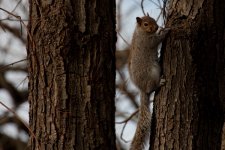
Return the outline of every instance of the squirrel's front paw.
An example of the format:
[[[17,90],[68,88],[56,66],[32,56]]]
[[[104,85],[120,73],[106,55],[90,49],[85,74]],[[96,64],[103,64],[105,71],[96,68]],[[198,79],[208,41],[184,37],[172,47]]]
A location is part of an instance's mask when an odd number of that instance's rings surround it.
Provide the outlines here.
[[[160,84],[159,82],[160,86],[164,86],[166,83],[166,79],[162,78],[160,80]]]
[[[161,34],[166,34],[172,29],[170,28],[161,28],[159,32]]]
[[[172,28],[164,28],[164,31],[169,32],[171,29]]]

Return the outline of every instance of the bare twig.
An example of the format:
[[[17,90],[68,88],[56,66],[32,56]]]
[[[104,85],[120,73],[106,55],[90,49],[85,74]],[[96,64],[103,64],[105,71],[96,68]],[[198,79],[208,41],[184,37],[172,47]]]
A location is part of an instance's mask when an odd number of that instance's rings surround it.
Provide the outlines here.
[[[22,28],[21,27],[23,26],[20,26],[20,29],[14,27],[10,27],[9,25],[2,22],[0,22],[0,25],[1,27],[4,31],[5,33],[6,31],[7,30],[19,39],[25,44],[26,42],[26,38],[25,40],[22,36]]]
[[[1,72],[6,69],[16,64],[27,60],[28,59],[23,59],[18,61],[17,61],[7,65],[3,66],[0,68],[0,72]]]
[[[160,7],[161,12],[160,10],[160,13],[156,19],[156,21],[158,21],[160,17],[161,16],[163,11],[162,10]]]
[[[123,72],[118,69],[117,70],[118,72],[122,81],[121,82],[121,83],[117,85],[117,88],[122,92],[126,94],[126,95],[131,101],[136,108],[138,108],[138,105],[136,101],[135,100],[135,95],[131,92],[128,90],[127,85],[127,80],[126,80]]]
[[[19,87],[20,85],[24,86],[25,81],[26,81],[27,78],[28,80],[28,76],[27,76],[16,86]],[[23,84],[23,85],[22,85],[22,84]]]
[[[8,123],[12,123],[17,124],[17,125],[19,129],[19,130],[23,130],[24,131],[28,134],[29,134],[29,130],[27,128],[17,117],[13,116],[10,116],[6,114],[10,114],[9,113],[5,113],[6,115],[3,115],[0,119],[0,126],[1,126]]]
[[[14,113],[12,114],[22,122],[20,123],[23,123],[29,131],[32,137],[36,140],[38,147],[39,150],[40,150],[40,146],[37,138],[36,137],[36,136],[32,130],[19,116],[11,109],[3,103],[0,101],[0,104],[5,108],[12,113]]]
[[[125,38],[119,33],[121,32],[117,32],[118,34],[125,43],[129,46],[131,45],[127,42],[127,40],[125,40]]]
[[[126,119],[120,122],[116,122],[116,124],[120,124],[124,123],[124,125],[121,132],[120,136],[121,140],[125,142],[126,143],[130,142],[128,141],[123,138],[123,134],[126,126],[129,121],[129,119],[130,121],[132,117],[138,113],[139,109],[138,109],[133,113]]]
[[[125,140],[123,137],[124,130],[127,124],[127,123],[126,121],[122,129],[120,137],[122,141],[125,141],[123,142],[128,143],[130,141]]]
[[[3,69],[1,69],[2,67],[6,67],[5,66],[0,64],[0,73],[1,72],[15,71],[13,72],[18,71],[27,73],[27,67],[23,66],[25,67],[22,66],[19,66],[7,67]]]
[[[21,17],[14,14],[2,8],[0,8],[0,10],[1,10],[13,16],[19,20],[20,20],[20,23],[24,25],[23,26],[27,29],[28,36],[31,41],[33,45],[34,48],[35,46],[35,44],[29,31],[26,25],[22,19],[21,18]]]
[[[132,113],[129,117],[122,121],[118,122],[115,123],[117,124],[122,124],[128,122],[130,119],[131,121],[131,118],[139,112],[139,109],[136,110],[136,111]]]
[[[14,12],[19,5],[22,1],[23,0],[19,0],[15,7],[14,8],[11,12]]]
[[[8,18],[0,19],[0,21],[20,21],[20,20],[7,17]],[[22,21],[30,21],[27,19],[23,19],[21,18]]]
[[[154,0],[148,0],[152,2],[150,3],[152,3],[159,8],[160,8],[160,2],[159,4],[153,1]]]
[[[146,16],[146,14],[144,10],[144,5],[143,7],[144,0],[141,0],[141,8],[144,15]]]

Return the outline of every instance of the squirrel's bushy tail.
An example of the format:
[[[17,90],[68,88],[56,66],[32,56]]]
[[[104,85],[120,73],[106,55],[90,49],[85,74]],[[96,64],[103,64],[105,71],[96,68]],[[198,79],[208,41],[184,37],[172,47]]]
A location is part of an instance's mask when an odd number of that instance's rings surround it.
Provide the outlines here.
[[[141,92],[141,106],[139,108],[139,117],[137,125],[137,129],[136,130],[135,135],[131,144],[130,150],[143,150],[145,146],[146,139],[149,138],[150,134],[151,118],[151,113],[149,107],[150,101],[149,96],[150,98],[150,94],[145,93]]]

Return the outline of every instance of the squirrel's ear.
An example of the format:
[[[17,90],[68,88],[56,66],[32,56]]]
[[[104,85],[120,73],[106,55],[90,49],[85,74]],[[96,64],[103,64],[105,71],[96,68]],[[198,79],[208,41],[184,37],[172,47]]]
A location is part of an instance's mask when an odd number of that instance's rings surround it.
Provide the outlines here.
[[[147,15],[148,16],[150,17],[148,12]]]
[[[140,17],[136,17],[136,20],[139,25],[141,25],[142,19]]]

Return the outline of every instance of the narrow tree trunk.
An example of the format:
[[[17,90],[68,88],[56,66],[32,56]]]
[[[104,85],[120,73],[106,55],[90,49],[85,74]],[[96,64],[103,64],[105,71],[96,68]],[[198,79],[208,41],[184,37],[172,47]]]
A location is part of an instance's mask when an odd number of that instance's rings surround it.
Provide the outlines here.
[[[116,39],[115,32],[115,1],[99,0],[85,1],[87,0],[65,1],[60,0],[56,1],[30,0],[29,42],[28,47],[29,73],[29,92],[30,114],[30,126],[35,135],[34,139],[31,135],[29,145],[31,150],[37,149],[42,150],[90,150],[94,149],[98,150],[102,150],[106,149],[111,150],[115,149],[114,109],[115,79],[115,43]]]
[[[167,26],[171,28],[171,32],[165,43],[163,58],[163,68],[165,77],[167,81],[166,85],[161,88],[160,92],[156,97],[154,105],[154,112],[155,116],[153,117],[150,147],[153,150],[170,150],[168,149],[183,150],[190,149],[197,150],[219,150],[221,146],[221,137],[224,119],[225,87],[225,47],[224,43],[225,39],[225,1],[221,0],[213,0],[209,1],[205,0],[192,1],[186,0],[171,0]]]

